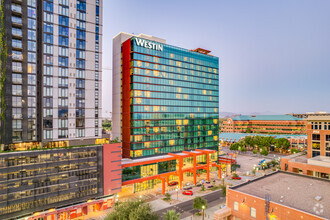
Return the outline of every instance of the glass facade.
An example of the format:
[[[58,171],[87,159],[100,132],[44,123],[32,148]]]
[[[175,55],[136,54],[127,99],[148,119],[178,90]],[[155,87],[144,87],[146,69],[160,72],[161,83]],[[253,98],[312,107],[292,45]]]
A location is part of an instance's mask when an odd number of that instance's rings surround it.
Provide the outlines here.
[[[131,44],[130,61],[130,129],[129,139],[130,157],[134,158],[187,150],[200,149],[212,149],[217,150],[218,146],[218,135],[219,127],[218,123],[219,95],[219,91],[218,58],[213,56],[191,51],[173,46],[150,41],[139,38],[133,37],[130,40]],[[156,46],[147,48],[140,42],[145,42],[156,44]],[[127,56],[124,52],[121,56]]]
[[[0,155],[0,219],[11,219],[17,216],[31,214],[42,209],[47,209],[69,205],[80,202],[103,195],[103,179],[102,156],[102,146],[95,146],[93,147],[88,147],[72,149],[64,149],[41,151],[33,151]]]

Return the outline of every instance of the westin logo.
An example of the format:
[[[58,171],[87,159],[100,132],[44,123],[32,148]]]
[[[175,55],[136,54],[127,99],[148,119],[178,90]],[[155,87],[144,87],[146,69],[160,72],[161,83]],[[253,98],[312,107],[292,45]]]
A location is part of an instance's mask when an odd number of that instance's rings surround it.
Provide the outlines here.
[[[163,45],[158,44],[148,41],[147,41],[143,39],[135,38],[137,46],[141,46],[147,48],[147,49],[151,49],[159,51],[163,51]]]

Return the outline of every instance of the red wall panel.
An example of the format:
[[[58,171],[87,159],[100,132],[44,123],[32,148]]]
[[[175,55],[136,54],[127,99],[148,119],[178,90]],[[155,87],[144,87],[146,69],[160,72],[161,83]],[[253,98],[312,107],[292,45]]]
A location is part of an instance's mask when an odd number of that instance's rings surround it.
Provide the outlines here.
[[[130,74],[131,64],[130,66],[131,58],[131,54],[130,56],[131,48],[131,39],[126,40],[122,45],[122,131],[123,153],[123,158],[129,158],[130,156],[130,120],[131,122],[130,113],[130,105],[131,81]]]
[[[121,183],[122,179],[121,174],[121,166],[122,152],[121,143],[117,143],[113,144],[107,144],[103,145],[103,177],[104,195],[109,195],[120,192],[121,190]]]

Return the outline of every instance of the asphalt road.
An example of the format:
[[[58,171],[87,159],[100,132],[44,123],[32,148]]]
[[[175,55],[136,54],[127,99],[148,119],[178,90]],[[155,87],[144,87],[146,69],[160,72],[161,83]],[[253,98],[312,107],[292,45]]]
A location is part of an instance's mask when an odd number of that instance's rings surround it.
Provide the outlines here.
[[[193,209],[193,199],[191,199],[191,200],[180,203],[161,210],[159,210],[156,212],[159,216],[163,217],[165,213],[169,210],[173,209],[180,213],[180,218],[184,218],[192,215],[198,212],[198,211]],[[225,200],[225,197],[222,196],[222,190],[218,190],[204,196],[200,196],[207,200],[208,207],[212,207],[213,206],[218,205],[223,201]]]

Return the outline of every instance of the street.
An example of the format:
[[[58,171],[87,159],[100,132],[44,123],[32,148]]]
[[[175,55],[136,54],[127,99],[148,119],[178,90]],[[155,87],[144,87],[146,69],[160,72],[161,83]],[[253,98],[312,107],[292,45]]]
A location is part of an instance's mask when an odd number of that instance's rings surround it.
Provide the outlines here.
[[[182,219],[186,217],[190,216],[198,212],[198,211],[193,209],[193,199],[186,201],[178,204],[167,207],[167,208],[156,211],[156,212],[159,216],[163,217],[167,210],[175,209],[176,211],[180,213],[180,218]],[[225,201],[225,197],[222,196],[222,190],[218,190],[203,196],[200,196],[207,200],[208,207],[217,206],[215,205],[220,205],[220,203]]]

